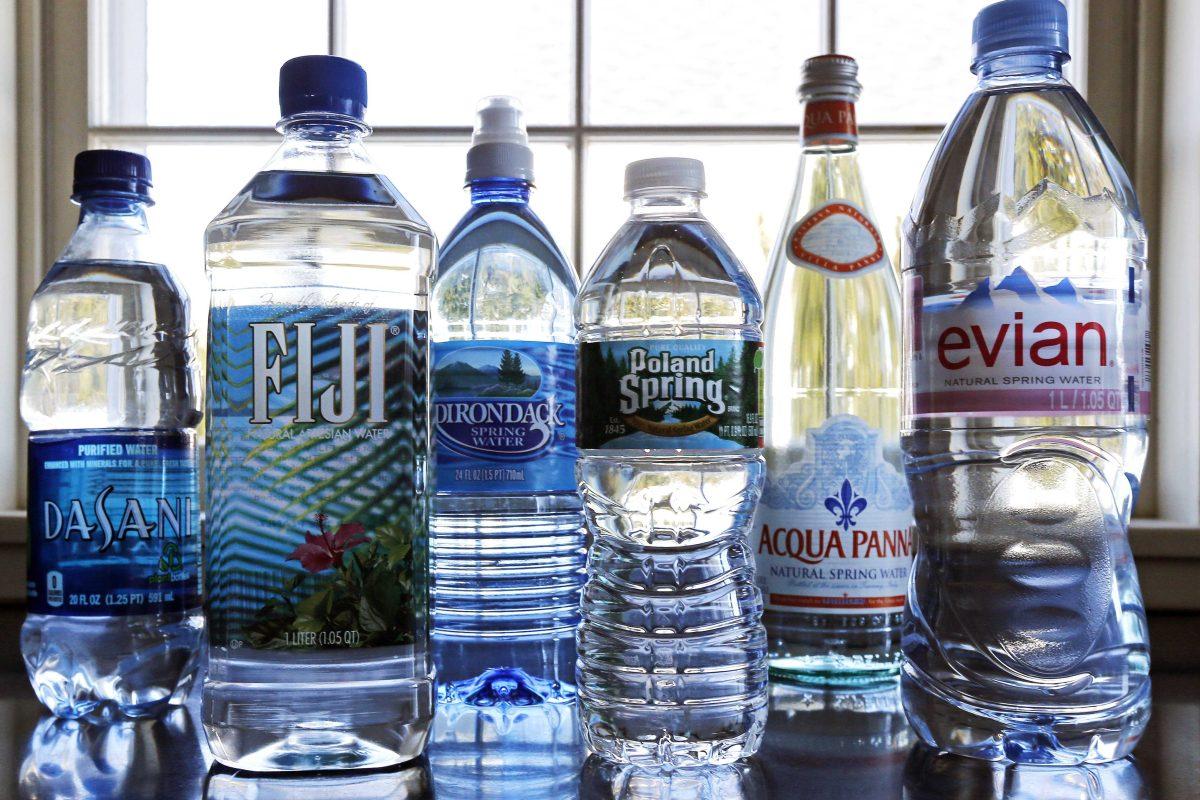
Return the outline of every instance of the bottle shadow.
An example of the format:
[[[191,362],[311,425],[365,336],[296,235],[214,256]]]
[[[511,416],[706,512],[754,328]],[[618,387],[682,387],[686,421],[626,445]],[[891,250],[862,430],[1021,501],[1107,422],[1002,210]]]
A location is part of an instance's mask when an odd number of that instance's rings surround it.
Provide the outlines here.
[[[187,708],[178,708],[157,719],[115,721],[104,725],[46,716],[39,721],[28,741],[19,773],[20,796],[30,800],[46,798],[88,798],[92,800],[158,800],[169,797],[187,798],[199,796],[206,765],[198,731]]]
[[[215,762],[205,779],[203,800],[434,800],[432,777],[427,759],[422,758],[401,765],[381,769],[276,773],[256,773],[233,769]]]
[[[941,752],[919,742],[911,751],[905,765],[903,783],[905,800],[1067,800],[1151,800],[1152,795],[1135,760],[1128,758],[1109,763],[1072,766],[1056,765],[1031,765],[987,761]]]

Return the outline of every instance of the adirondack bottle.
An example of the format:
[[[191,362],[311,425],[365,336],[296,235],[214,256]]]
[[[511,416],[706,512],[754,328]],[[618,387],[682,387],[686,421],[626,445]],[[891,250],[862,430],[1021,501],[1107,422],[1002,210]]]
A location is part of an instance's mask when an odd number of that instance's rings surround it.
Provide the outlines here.
[[[147,716],[183,700],[195,675],[203,630],[199,588],[199,513],[195,429],[200,420],[198,374],[187,293],[156,256],[146,217],[151,187],[150,162],[142,155],[116,150],[91,150],[76,156],[72,199],[80,205],[79,226],[31,299],[20,411],[29,430],[28,517],[29,522],[28,615],[21,631],[21,650],[35,693],[54,714],[65,717]]]
[[[579,345],[577,436],[581,453],[577,474],[592,537],[578,640],[578,688],[585,741],[594,752],[619,762],[658,766],[726,765],[758,750],[767,712],[765,645],[760,593],[755,584],[753,553],[746,538],[763,481],[761,390],[762,304],[751,279],[699,207],[705,190],[703,163],[686,157],[635,161],[625,168],[625,190],[632,214],[606,247],[581,288],[575,311]]]
[[[1149,403],[1149,321],[1146,237],[1135,192],[1102,126],[1061,71],[1068,54],[1066,9],[1056,0],[1006,0],[983,9],[975,20],[973,70],[980,82],[934,149],[907,220],[904,275],[906,375],[903,444],[919,528],[904,640],[903,692],[906,711],[918,735],[933,747],[983,758],[1045,763],[1097,762],[1121,758],[1136,745],[1151,712],[1146,619],[1126,532],[1146,452]]]
[[[431,409],[436,485],[431,518],[431,561],[435,578],[432,638],[438,677],[438,712],[430,752],[439,791],[470,794],[483,771],[488,796],[559,790],[573,796],[579,746],[574,675],[575,637],[584,572],[583,519],[575,479],[575,351],[572,308],[577,290],[576,275],[529,203],[535,168],[519,105],[512,97],[488,97],[481,102],[465,173],[472,206],[444,242],[430,300],[432,400]]]
[[[432,668],[427,646],[426,501],[427,420],[426,283],[436,248],[429,227],[371,162],[363,148],[366,75],[356,63],[332,56],[305,56],[286,62],[280,71],[281,147],[211,224],[206,233],[207,262],[212,291],[208,358],[206,586],[211,652],[202,719],[215,757],[230,766],[265,771],[374,767],[403,762],[421,753],[433,711]]]
[[[843,55],[824,55],[806,61],[800,94],[805,106],[802,155],[795,190],[771,258],[766,295],[767,480],[752,531],[770,646],[771,677],[845,687],[895,679],[899,671],[899,638],[911,559],[912,507],[902,469],[899,441],[900,403],[900,301],[897,279],[869,207],[859,165],[855,105],[860,93],[856,61]]]

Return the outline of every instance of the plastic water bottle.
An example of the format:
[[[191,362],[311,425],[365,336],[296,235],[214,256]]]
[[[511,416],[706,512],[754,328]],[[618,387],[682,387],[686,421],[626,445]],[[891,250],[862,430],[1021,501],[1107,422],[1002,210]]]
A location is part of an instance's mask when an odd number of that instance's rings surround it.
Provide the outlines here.
[[[699,208],[705,187],[703,165],[694,159],[662,158],[633,162],[625,170],[625,191],[633,212],[602,253],[581,290],[575,311],[579,345],[578,394],[579,484],[592,537],[579,636],[578,687],[585,740],[594,752],[621,763],[682,766],[728,763],[755,752],[761,739],[767,712],[765,646],[761,599],[747,536],[763,478],[761,393],[762,303],[751,279]]]
[[[36,694],[54,714],[67,717],[152,714],[183,700],[194,678],[203,631],[199,589],[199,512],[194,429],[200,420],[195,344],[186,293],[155,255],[147,224],[151,170],[146,157],[122,151],[93,149],[76,156],[73,196],[81,209],[79,227],[35,293],[31,303],[20,412],[29,430],[29,530],[28,615],[21,632],[21,651]]]
[[[907,714],[923,741],[948,751],[990,759],[1054,763],[1097,762],[1119,758],[1133,749],[1149,718],[1150,692],[1147,625],[1126,531],[1145,455],[1149,405],[1148,298],[1145,233],[1133,188],[1101,126],[1060,70],[1068,57],[1066,9],[1056,0],[1009,0],[986,7],[975,20],[973,69],[980,84],[943,135],[925,172],[907,224],[904,273],[906,378],[903,442],[918,526],[918,544],[904,638],[903,691]]]
[[[431,291],[432,407],[436,488],[431,519],[431,561],[436,579],[433,598],[433,651],[438,673],[438,710],[430,753],[439,790],[455,796],[508,797],[531,792],[540,797],[574,797],[581,748],[574,689],[575,637],[584,570],[583,521],[575,480],[575,352],[572,307],[578,287],[575,274],[528,202],[534,179],[532,157],[519,107],[511,97],[493,97],[482,100],[466,166],[472,206],[447,239]]]
[[[207,424],[206,610],[210,629],[210,665],[205,684],[203,721],[215,758],[231,766],[262,771],[378,767],[409,760],[422,752],[433,710],[432,665],[428,654],[426,548],[428,511],[425,491],[428,448],[426,283],[436,247],[428,226],[370,160],[363,146],[366,75],[356,63],[332,56],[304,56],[285,63],[280,71],[281,147],[210,225],[205,236],[211,290]]]
[[[577,290],[575,274],[528,203],[533,181],[532,157],[518,106],[508,97],[492,97],[483,101],[468,158],[467,178],[472,206],[447,239],[431,294],[432,377],[436,488],[431,525],[431,551],[436,578],[433,629],[442,713],[453,714],[455,704],[487,707],[552,703],[574,706],[574,639],[583,574],[583,522],[575,480],[575,352],[572,307]]]
[[[899,670],[901,625],[912,552],[912,506],[903,472],[900,445],[900,299],[896,275],[870,210],[859,163],[855,104],[861,91],[855,60],[843,55],[826,55],[806,60],[800,94],[805,106],[802,155],[793,196],[772,254],[766,294],[767,479],[753,529],[759,580],[764,592],[772,677],[802,682],[847,686],[895,680]]]

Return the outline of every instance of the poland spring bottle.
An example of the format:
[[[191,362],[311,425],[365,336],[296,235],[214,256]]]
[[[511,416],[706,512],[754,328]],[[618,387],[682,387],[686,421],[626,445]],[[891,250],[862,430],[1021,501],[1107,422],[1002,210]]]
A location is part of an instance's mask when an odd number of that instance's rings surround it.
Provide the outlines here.
[[[579,638],[578,687],[585,739],[593,751],[619,762],[681,766],[728,763],[757,750],[766,720],[766,640],[748,533],[763,477],[761,396],[762,304],[750,278],[698,207],[704,191],[703,164],[692,159],[662,158],[634,162],[626,167],[625,188],[633,213],[604,250],[582,288],[575,308],[579,347],[578,394],[579,484],[592,537]]]
[[[939,142],[923,177],[907,223],[904,279],[906,376],[903,443],[919,532],[903,647],[906,714],[923,740],[944,750],[991,759],[1054,763],[1101,762],[1130,752],[1148,721],[1150,691],[1147,626],[1126,530],[1145,457],[1149,386],[1146,238],[1133,188],[1098,120],[1061,72],[1068,55],[1066,9],[1056,0],[1006,0],[985,8],[975,20],[973,69],[980,83]]]
[[[533,181],[532,157],[518,106],[507,96],[484,99],[467,159],[472,208],[447,238],[431,293],[432,408],[436,477],[431,524],[431,552],[434,571],[433,632],[442,713],[451,715],[458,704],[490,708],[507,703],[524,708],[543,703],[574,705],[574,639],[583,574],[583,523],[575,480],[575,352],[572,307],[578,287],[575,274],[528,203]]]
[[[150,164],[144,156],[116,150],[91,150],[76,156],[73,199],[81,208],[78,228],[34,295],[30,310],[20,412],[29,429],[28,518],[29,522],[28,615],[21,632],[21,650],[38,698],[58,716],[146,716],[183,699],[195,675],[203,629],[199,588],[199,516],[195,432],[200,416],[195,346],[187,295],[153,251],[146,218],[151,182]]]
[[[895,679],[899,666],[899,636],[911,558],[912,507],[902,469],[899,441],[900,405],[900,301],[896,276],[870,212],[859,168],[854,104],[860,94],[856,62],[847,56],[827,55],[807,60],[800,95],[806,105],[802,156],[794,194],[772,255],[766,298],[766,451],[768,475],[752,533],[770,643],[770,669],[772,677],[842,686]]]
[[[281,147],[207,228],[206,245],[211,298],[208,362],[206,579],[210,653],[202,718],[214,757],[233,767],[264,771],[372,767],[404,762],[421,753],[433,711],[432,667],[427,648],[427,614],[425,465],[428,449],[425,285],[436,247],[428,226],[372,163],[363,147],[366,75],[356,63],[332,56],[303,56],[284,63],[280,73]]]

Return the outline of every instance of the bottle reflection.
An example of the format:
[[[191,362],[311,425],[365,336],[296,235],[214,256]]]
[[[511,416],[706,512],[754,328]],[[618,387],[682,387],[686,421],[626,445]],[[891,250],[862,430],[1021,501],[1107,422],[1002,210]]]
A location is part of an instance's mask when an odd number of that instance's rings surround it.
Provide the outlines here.
[[[904,772],[904,800],[1148,800],[1152,797],[1135,762],[1128,758],[1105,764],[1072,766],[1044,765],[1021,765],[1005,762],[991,762],[943,753],[919,743],[911,751]]]
[[[432,766],[438,800],[571,800],[577,797],[579,768],[584,755],[578,720],[577,705],[573,702],[542,702],[525,705],[509,702],[492,704],[444,703],[439,706],[428,751]]]
[[[839,689],[772,682],[767,730],[760,754],[772,796],[789,797],[802,790],[804,795],[825,800],[895,800],[900,796],[905,754],[914,739],[904,717],[898,684],[849,689]]]
[[[196,728],[187,710],[180,707],[161,718],[96,725],[47,716],[40,721],[29,740],[19,779],[22,796],[28,800],[73,800],[78,797],[93,800],[153,800],[196,797],[206,768]]]
[[[329,772],[254,773],[231,769],[215,763],[208,775],[204,796],[206,800],[433,800],[432,782],[428,761],[423,758],[401,765],[384,769]]]
[[[584,764],[580,777],[579,800],[765,800],[768,796],[762,768],[757,757],[729,764],[696,768],[654,769],[630,765],[614,764],[593,754]]]

